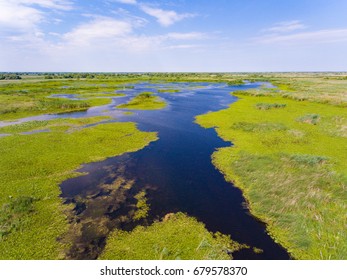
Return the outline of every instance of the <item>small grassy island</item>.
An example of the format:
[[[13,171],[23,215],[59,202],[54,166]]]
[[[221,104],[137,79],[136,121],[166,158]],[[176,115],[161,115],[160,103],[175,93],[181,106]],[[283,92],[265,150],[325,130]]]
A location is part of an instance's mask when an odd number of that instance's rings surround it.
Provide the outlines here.
[[[162,109],[166,107],[166,103],[158,97],[153,94],[155,93],[149,92],[142,92],[133,98],[128,102],[125,104],[118,105],[117,108],[127,109],[136,110],[155,110]]]

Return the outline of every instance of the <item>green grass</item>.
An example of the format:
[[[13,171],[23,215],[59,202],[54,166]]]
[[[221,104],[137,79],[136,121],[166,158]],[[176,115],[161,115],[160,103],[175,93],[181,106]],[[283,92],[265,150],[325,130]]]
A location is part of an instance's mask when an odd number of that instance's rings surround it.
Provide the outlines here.
[[[239,95],[262,96],[278,96],[299,101],[310,101],[347,107],[347,94],[346,90],[347,86],[347,80],[341,78],[343,74],[325,73],[281,73],[271,74],[267,74],[249,75],[247,79],[251,81],[268,81],[278,87],[274,88],[268,88],[264,87],[238,92]]]
[[[117,108],[129,109],[134,110],[153,110],[162,109],[166,107],[166,103],[156,96],[151,92],[143,92],[131,99],[130,101],[125,104],[118,105]]]
[[[228,81],[228,85],[231,86],[238,85],[242,85],[244,84],[244,80],[242,79],[230,79],[232,80]]]
[[[82,81],[78,80],[46,80],[42,81],[38,80],[24,80],[20,82],[14,82],[0,83],[0,120],[8,120],[41,114],[67,112],[85,110],[93,106],[105,105],[111,102],[111,97],[124,95],[114,91],[121,89],[121,83],[117,81],[101,80],[86,80]],[[50,98],[54,94],[74,94],[78,98],[84,99],[82,100],[71,100],[64,98]]]
[[[270,103],[258,103],[255,105],[257,109],[262,110],[267,110],[277,108],[283,108],[287,105],[286,104]]]
[[[22,227],[23,221],[25,216],[30,214],[33,210],[32,203],[33,205],[34,198],[30,197],[21,196],[15,199],[11,198],[9,203],[3,205],[2,209],[0,209],[0,241],[8,234],[13,231],[18,230]]]
[[[195,218],[189,217],[182,213],[168,214],[163,221],[158,221],[147,227],[139,226],[130,232],[119,231],[115,230],[107,240],[106,247],[99,259],[118,260],[150,260],[154,259],[161,260],[173,260],[177,259],[190,260],[226,260],[231,258],[231,253],[245,247],[245,246],[233,241],[227,236],[219,234],[214,234],[207,231],[203,224],[197,221]]]
[[[247,122],[241,121],[243,122],[236,122],[232,124],[231,128],[235,130],[240,130],[246,132],[263,132],[282,131],[287,129],[287,127],[286,126],[280,123],[263,122],[255,123],[251,122]]]
[[[97,117],[85,119],[63,119],[39,122],[32,122],[1,129],[14,134],[0,139],[0,183],[1,187],[0,206],[0,226],[2,238],[0,242],[0,259],[55,259],[64,258],[63,253],[67,246],[56,240],[68,230],[67,215],[67,207],[61,204],[59,183],[68,178],[79,175],[75,171],[83,163],[99,161],[105,158],[140,149],[158,138],[155,133],[142,132],[137,129],[134,123],[115,123],[101,124],[85,128],[84,125],[99,122],[105,118]],[[28,135],[21,135],[20,132],[49,128],[51,132]]]
[[[69,132],[80,129],[85,126],[92,124],[100,123],[100,122],[112,119],[108,117],[91,117],[89,118],[63,119],[57,119],[49,121],[45,120],[46,121],[33,121],[2,127],[0,127],[0,133],[21,134],[19,133],[48,129],[51,131],[65,131]]]
[[[234,182],[236,186],[242,189],[253,214],[267,223],[267,229],[276,241],[285,246],[293,257],[299,259],[347,259],[347,253],[347,208],[347,194],[346,190],[347,178],[347,156],[346,135],[347,117],[345,108],[330,105],[289,99],[265,94],[261,96],[239,95],[240,100],[233,104],[228,109],[203,115],[197,117],[197,122],[206,128],[215,127],[218,134],[225,140],[233,142],[233,147],[221,148],[213,154],[212,159],[215,166],[222,171],[228,181]],[[256,105],[260,103],[275,104],[287,104],[279,110],[259,110]]]
[[[294,154],[289,157],[289,159],[297,163],[305,165],[313,166],[317,164],[322,164],[327,162],[329,158],[321,156],[316,156],[301,154]]]
[[[318,114],[307,114],[303,116],[298,118],[297,120],[301,122],[315,125],[319,122],[320,118],[320,115]]]
[[[158,89],[158,93],[177,93],[181,91],[178,89]]]

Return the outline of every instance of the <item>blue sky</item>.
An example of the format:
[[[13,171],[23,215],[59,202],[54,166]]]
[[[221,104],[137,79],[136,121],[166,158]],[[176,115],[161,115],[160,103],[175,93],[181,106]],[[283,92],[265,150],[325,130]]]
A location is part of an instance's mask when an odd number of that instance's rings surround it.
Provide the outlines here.
[[[293,0],[289,1],[269,0],[169,0],[165,1],[119,0],[0,0],[0,71],[111,71],[118,72],[167,71],[232,72],[249,71],[347,71],[347,0]]]

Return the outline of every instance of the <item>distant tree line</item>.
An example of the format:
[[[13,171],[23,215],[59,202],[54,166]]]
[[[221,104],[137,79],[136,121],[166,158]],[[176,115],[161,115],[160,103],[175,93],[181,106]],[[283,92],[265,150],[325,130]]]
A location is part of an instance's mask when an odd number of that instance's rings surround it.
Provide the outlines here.
[[[107,76],[104,74],[99,75],[91,73],[45,73],[44,75],[45,79],[73,79],[86,78],[91,79],[96,78],[100,78],[100,76]]]
[[[64,72],[56,72],[54,73],[39,73],[39,75],[44,75],[45,80],[46,79],[105,79],[113,77],[117,77],[122,76],[131,77],[129,76],[134,77],[132,73],[127,74],[119,73],[97,73],[89,72],[91,73],[83,72],[84,73],[78,72],[70,72],[72,73]],[[138,76],[140,75],[135,75]]]
[[[15,73],[0,73],[0,80],[17,80],[22,79],[21,76]]]

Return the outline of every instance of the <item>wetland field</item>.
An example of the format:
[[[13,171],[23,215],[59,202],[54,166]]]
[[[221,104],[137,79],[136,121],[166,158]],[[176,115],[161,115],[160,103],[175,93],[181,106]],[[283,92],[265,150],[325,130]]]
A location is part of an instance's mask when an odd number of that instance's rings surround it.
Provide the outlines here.
[[[4,73],[0,85],[0,260],[58,259],[211,260],[246,259],[273,260],[278,259],[347,260],[347,73],[313,73],[73,73]]]

